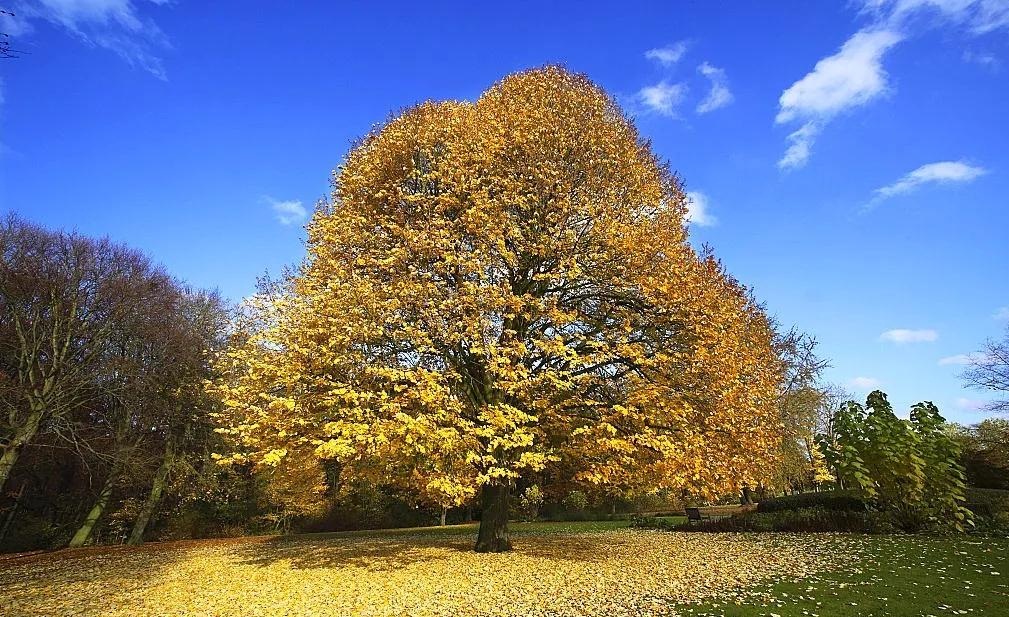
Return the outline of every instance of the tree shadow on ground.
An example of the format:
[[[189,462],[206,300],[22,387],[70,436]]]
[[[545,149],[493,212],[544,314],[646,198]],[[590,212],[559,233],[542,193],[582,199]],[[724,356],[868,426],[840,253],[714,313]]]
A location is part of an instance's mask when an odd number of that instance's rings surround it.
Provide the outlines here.
[[[316,537],[282,537],[267,539],[261,542],[236,545],[232,551],[238,563],[246,565],[269,566],[286,560],[293,569],[330,568],[361,568],[372,572],[393,570],[420,563],[451,559],[461,553],[473,552],[474,538],[459,535],[429,536],[399,536],[394,539],[367,537],[320,538]],[[619,550],[620,542],[613,542],[603,534],[593,534],[589,536],[520,534],[513,538],[515,554],[554,561],[597,561],[609,558],[613,550]]]
[[[403,539],[390,540],[367,538],[349,538],[327,539],[287,537],[272,538],[262,542],[239,545],[232,552],[237,563],[245,565],[269,566],[285,560],[294,569],[331,568],[359,568],[371,571],[381,571],[401,568],[412,564],[447,559],[456,551],[473,548],[467,540],[459,538],[440,538],[435,540]]]

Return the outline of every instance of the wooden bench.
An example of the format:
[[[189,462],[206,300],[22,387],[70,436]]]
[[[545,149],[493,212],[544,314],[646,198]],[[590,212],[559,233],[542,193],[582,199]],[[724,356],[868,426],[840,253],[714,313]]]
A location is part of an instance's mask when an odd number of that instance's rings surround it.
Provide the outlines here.
[[[699,523],[703,521],[707,521],[723,519],[731,516],[733,512],[727,512],[723,509],[715,508],[713,513],[710,509],[707,513],[702,513],[699,507],[688,507],[684,509],[687,519],[687,524]]]
[[[701,513],[700,509],[695,507],[689,507],[684,509],[686,514],[688,524],[692,524],[695,522],[699,523],[705,520],[711,520],[711,516]]]

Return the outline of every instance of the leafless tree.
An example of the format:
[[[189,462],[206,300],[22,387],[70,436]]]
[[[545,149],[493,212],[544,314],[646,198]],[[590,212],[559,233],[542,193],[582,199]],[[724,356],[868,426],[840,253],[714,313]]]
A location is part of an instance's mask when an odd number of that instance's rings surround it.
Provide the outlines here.
[[[1004,397],[1009,396],[1009,327],[1001,341],[991,340],[987,341],[983,350],[976,354],[972,355],[968,367],[963,374],[963,378],[969,387],[996,392],[996,396]],[[1009,413],[1009,399],[1001,398],[987,403],[985,410],[997,413]]]
[[[115,333],[124,323],[135,319],[149,300],[170,280],[141,254],[105,239],[95,240],[71,233],[49,231],[10,215],[0,223],[0,413],[0,493],[23,449],[41,432],[53,434],[62,440],[79,446],[79,435],[73,420],[74,413],[108,395],[121,384],[115,365]]]

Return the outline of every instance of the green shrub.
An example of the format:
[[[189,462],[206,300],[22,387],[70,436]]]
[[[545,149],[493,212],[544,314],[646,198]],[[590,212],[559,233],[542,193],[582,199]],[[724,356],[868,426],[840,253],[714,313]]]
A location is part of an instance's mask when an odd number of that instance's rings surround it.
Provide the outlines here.
[[[630,527],[634,528],[649,529],[656,529],[669,531],[674,530],[677,526],[674,522],[668,519],[655,516],[636,516],[631,519]]]
[[[770,499],[759,502],[757,506],[757,512],[774,512],[813,508],[819,508],[831,511],[864,511],[868,510],[866,501],[853,492],[845,491],[829,491],[825,492],[815,492],[784,496]]]
[[[715,532],[830,532],[891,533],[898,530],[887,514],[872,511],[830,510],[822,508],[802,508],[793,510],[782,510],[771,512],[749,512],[718,519],[707,520],[692,524],[688,523],[675,526],[678,531]]]
[[[514,505],[514,508],[516,517],[523,521],[534,521],[538,518],[540,509],[544,501],[544,496],[538,485],[531,485],[522,492]]]
[[[973,527],[972,512],[964,507],[966,487],[964,469],[959,460],[961,450],[935,405],[930,402],[918,403],[912,407],[909,420],[901,419],[895,414],[884,393],[877,390],[868,395],[865,406],[849,400],[833,415],[834,433],[832,440],[820,435],[817,443],[837,478],[882,511],[889,513],[901,528],[910,531],[925,530],[938,531],[944,528],[963,532]]]

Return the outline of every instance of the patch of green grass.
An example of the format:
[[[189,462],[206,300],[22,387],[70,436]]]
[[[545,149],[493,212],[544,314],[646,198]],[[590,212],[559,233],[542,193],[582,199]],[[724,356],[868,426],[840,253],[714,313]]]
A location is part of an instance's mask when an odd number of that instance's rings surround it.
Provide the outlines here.
[[[681,614],[696,617],[834,617],[982,615],[1009,616],[1009,539],[972,537],[938,538],[919,536],[865,536],[861,539],[863,559],[843,569],[796,583],[781,583],[759,591],[755,597],[752,589],[741,595],[740,604],[726,603],[677,607]]]

